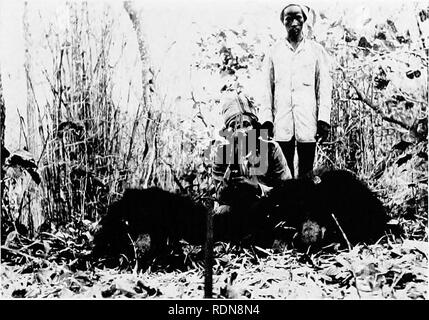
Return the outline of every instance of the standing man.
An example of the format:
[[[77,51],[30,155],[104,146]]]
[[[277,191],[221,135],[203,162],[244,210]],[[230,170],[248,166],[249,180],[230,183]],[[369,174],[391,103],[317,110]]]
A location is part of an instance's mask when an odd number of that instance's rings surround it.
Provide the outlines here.
[[[280,18],[287,31],[286,37],[275,44],[270,54],[266,56],[265,64],[266,85],[265,83],[266,98],[261,108],[259,117],[263,127],[269,129],[270,133],[279,144],[285,156],[292,175],[295,176],[294,168],[295,141],[298,155],[298,178],[313,170],[316,145],[316,141],[324,141],[328,136],[330,129],[330,119],[332,86],[329,71],[329,59],[327,53],[321,45],[312,40],[303,38],[303,26],[308,17],[309,8],[301,5],[289,4],[281,11]]]

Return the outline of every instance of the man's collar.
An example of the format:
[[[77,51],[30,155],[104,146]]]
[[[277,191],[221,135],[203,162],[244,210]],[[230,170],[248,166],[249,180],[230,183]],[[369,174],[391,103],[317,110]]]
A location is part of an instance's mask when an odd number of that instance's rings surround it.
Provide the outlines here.
[[[293,48],[293,47],[287,38],[286,36],[284,39],[286,44],[291,50],[292,51],[296,53],[300,51],[304,46],[306,42],[306,39],[304,35],[302,39],[299,43],[296,49]]]

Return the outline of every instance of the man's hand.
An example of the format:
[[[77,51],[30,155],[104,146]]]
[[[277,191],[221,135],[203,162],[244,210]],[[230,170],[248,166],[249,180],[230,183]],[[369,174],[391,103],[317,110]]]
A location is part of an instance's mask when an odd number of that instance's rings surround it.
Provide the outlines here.
[[[268,136],[269,138],[273,138],[274,136],[273,130],[274,132],[274,126],[272,122],[271,121],[267,121],[265,122],[261,125],[260,129],[264,129],[268,130]]]
[[[328,138],[330,130],[330,125],[327,123],[323,121],[319,120],[317,123],[317,128],[316,139],[317,141],[322,143],[323,142]]]

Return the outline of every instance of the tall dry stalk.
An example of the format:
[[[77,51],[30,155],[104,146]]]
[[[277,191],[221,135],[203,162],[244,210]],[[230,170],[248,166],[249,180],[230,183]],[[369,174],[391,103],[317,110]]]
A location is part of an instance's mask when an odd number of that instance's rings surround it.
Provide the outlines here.
[[[54,57],[53,75],[46,74],[52,90],[53,101],[46,110],[49,114],[51,133],[44,162],[47,196],[53,200],[47,208],[52,221],[61,224],[74,220],[95,219],[104,212],[113,195],[120,192],[121,182],[125,175],[119,171],[121,159],[122,138],[121,133],[121,113],[112,100],[113,71],[107,65],[112,42],[113,21],[107,8],[104,12],[100,37],[94,37],[94,30],[90,22],[87,4],[71,3],[67,5],[71,13],[69,25],[71,26],[70,31],[62,42],[54,38],[48,40],[57,53]]]

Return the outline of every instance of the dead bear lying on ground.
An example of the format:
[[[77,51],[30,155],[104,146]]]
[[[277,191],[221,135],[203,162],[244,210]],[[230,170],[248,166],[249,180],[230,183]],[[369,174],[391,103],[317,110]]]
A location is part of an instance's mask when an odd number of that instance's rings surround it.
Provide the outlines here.
[[[120,200],[112,204],[107,213],[100,221],[98,231],[94,234],[93,249],[93,258],[107,257],[111,264],[115,265],[119,256],[124,256],[129,260],[136,258],[146,262],[158,255],[168,253],[166,251],[183,239],[192,244],[204,244],[206,232],[206,220],[207,208],[201,204],[195,203],[191,198],[155,188],[147,189],[127,189]]]
[[[378,240],[386,232],[388,219],[382,204],[375,194],[352,173],[342,170],[334,170],[319,173],[311,177],[289,180],[274,189],[265,197],[260,199],[250,190],[231,186],[225,190],[231,204],[231,213],[213,215],[214,241],[230,241],[246,245],[254,244],[264,247],[271,247],[275,239],[291,241],[297,249],[306,250],[310,244],[313,250],[335,242],[347,245],[343,232],[352,245],[362,242],[369,244]],[[124,254],[130,261],[136,257],[148,262],[152,258],[160,255],[183,239],[192,244],[204,244],[206,236],[206,217],[208,210],[205,206],[196,203],[188,197],[155,188],[142,190],[136,189],[127,190],[121,200],[113,203],[105,217],[101,220],[99,229],[94,238],[93,256],[98,257],[117,257]]]
[[[293,239],[295,247],[304,249],[311,245],[319,248],[334,242],[347,245],[343,233],[352,246],[363,241],[368,244],[373,243],[380,239],[387,229],[388,218],[383,206],[376,194],[372,191],[352,173],[344,170],[334,170],[317,173],[310,177],[285,181],[282,186],[273,189],[267,197],[261,200],[256,211],[267,216],[267,222],[273,231],[273,236],[279,238]]]

